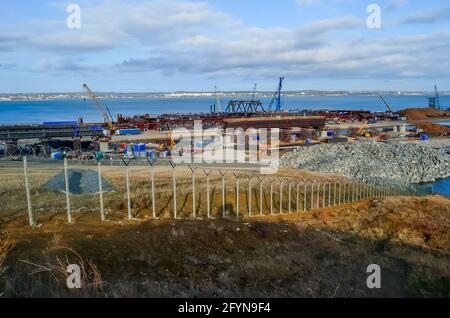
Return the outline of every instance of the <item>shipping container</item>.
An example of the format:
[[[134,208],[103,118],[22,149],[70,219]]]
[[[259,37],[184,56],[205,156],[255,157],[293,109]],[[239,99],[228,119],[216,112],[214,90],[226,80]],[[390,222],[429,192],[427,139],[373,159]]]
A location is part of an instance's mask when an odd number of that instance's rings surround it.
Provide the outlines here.
[[[58,122],[45,122],[44,121],[43,126],[78,126],[78,123],[75,121],[60,121]]]
[[[117,130],[116,133],[118,135],[137,135],[141,134],[141,130],[139,129],[119,129],[121,130]]]

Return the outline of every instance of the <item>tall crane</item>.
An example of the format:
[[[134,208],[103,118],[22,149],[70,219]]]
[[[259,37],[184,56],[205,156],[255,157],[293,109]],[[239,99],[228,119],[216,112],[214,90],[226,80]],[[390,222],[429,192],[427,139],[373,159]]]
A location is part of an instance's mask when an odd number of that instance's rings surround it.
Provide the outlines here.
[[[215,112],[217,112],[221,113],[222,111],[222,109],[220,99],[218,94],[218,90],[216,85],[214,88],[215,88],[215,93],[214,93],[216,101],[216,105]]]
[[[252,100],[255,100],[256,98],[256,93],[258,85],[256,82],[254,85],[254,87],[252,95]]]
[[[437,87],[435,84],[435,91],[436,101],[437,109],[440,110],[441,110],[439,96]]]
[[[383,102],[387,107],[390,112],[393,113],[394,113],[393,109],[392,109],[385,99],[380,95],[379,97],[380,97]]]
[[[272,99],[269,105],[269,110],[271,110],[274,103],[276,102],[276,111],[281,111],[281,92],[283,87],[284,77],[280,77],[278,86],[277,90],[274,94]]]
[[[100,112],[104,120],[113,131],[114,129],[114,122],[113,117],[108,107],[101,104],[98,98],[92,91],[88,86],[87,84],[83,84],[83,87],[86,92],[88,96],[94,100],[95,105]]]

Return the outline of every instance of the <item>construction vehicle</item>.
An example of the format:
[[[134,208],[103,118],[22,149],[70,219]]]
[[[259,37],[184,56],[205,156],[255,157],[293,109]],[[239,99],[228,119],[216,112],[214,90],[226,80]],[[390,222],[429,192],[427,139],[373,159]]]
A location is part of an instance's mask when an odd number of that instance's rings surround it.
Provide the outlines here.
[[[88,86],[87,84],[83,84],[83,87],[86,92],[88,97],[94,100],[95,105],[100,112],[105,122],[111,130],[114,133],[115,129],[113,117],[108,107],[101,104],[98,98],[92,91]]]
[[[362,137],[369,138],[373,136],[366,130],[366,129],[369,123],[370,122],[366,120],[360,127],[358,131],[357,130],[357,135],[358,137]]]
[[[278,87],[276,91],[273,95],[273,96],[268,108],[270,112],[271,111],[274,103],[276,102],[276,109],[274,109],[278,112],[281,111],[281,91],[283,87],[284,77],[280,77]]]
[[[383,102],[387,107],[390,113],[394,113],[393,109],[392,109],[385,99],[380,95],[379,97],[380,97]]]

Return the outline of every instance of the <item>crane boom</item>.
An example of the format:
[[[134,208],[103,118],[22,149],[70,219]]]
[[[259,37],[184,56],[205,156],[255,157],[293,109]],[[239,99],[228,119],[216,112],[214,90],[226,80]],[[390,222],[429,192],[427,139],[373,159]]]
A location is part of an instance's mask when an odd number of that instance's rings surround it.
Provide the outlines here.
[[[271,110],[274,103],[276,102],[276,111],[280,111],[281,109],[281,91],[283,87],[283,85],[284,77],[280,77],[279,82],[277,89],[277,90],[273,95],[273,97],[269,105],[269,110]]]
[[[256,98],[256,93],[258,84],[256,83],[255,82],[253,91],[252,96],[252,100],[255,100]]]
[[[105,122],[113,129],[114,127],[113,121],[113,117],[108,107],[106,107],[102,106],[97,97],[88,86],[87,84],[83,84],[83,88],[84,88],[88,96],[93,99],[95,104],[97,108],[100,112]]]
[[[437,87],[435,84],[435,89],[436,101],[437,109],[440,110],[441,110],[439,96]]]
[[[384,103],[387,107],[388,109],[391,113],[394,113],[392,109],[385,99],[380,95],[381,96],[379,96]]]

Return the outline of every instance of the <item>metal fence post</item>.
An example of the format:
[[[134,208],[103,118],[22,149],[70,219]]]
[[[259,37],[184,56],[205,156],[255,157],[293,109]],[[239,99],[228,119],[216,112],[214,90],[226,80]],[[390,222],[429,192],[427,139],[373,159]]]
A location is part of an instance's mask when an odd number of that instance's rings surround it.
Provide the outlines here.
[[[71,207],[70,202],[70,194],[68,172],[68,165],[67,158],[64,158],[64,169],[65,179],[66,197],[67,212],[68,218],[68,223],[72,223]]]
[[[314,210],[314,183],[311,183],[311,203],[310,210]]]
[[[30,193],[28,175],[28,163],[27,158],[25,155],[23,158],[23,165],[24,171],[25,183],[27,202],[28,211],[29,225],[33,227],[34,223],[32,209],[31,197]]]
[[[98,174],[99,190],[100,206],[101,220],[104,221],[105,221],[104,203],[103,199],[103,195],[102,178],[101,165],[101,161],[98,161]]]
[[[300,212],[299,205],[299,200],[300,196],[299,198],[300,185],[298,181],[296,184],[296,210],[298,214]]]
[[[339,180],[339,194],[338,205],[341,205],[342,191],[342,184]]]

